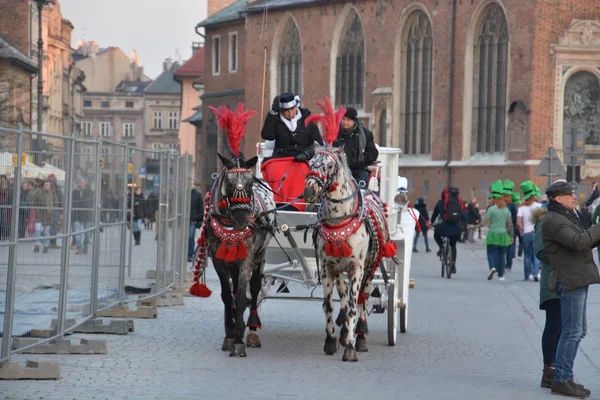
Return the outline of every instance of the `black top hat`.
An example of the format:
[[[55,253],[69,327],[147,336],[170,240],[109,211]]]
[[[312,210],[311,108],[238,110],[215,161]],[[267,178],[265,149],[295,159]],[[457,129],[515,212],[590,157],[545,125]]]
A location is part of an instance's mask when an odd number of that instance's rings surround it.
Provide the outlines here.
[[[298,98],[291,92],[285,92],[279,95],[279,106],[280,110],[285,110],[290,109],[297,106],[299,103]]]

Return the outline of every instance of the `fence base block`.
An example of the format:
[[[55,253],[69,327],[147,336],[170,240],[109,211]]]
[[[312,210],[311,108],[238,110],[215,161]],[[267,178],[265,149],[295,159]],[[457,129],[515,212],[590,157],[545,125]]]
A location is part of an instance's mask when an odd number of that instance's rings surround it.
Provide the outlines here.
[[[124,318],[134,318],[153,319],[157,318],[157,308],[155,307],[140,306],[135,309],[130,309],[128,305],[121,305],[97,313],[97,317]]]
[[[173,288],[173,293],[184,297],[194,297],[189,292],[189,290],[193,283],[191,282],[189,283],[185,283],[184,286],[180,287],[177,287]]]
[[[133,320],[111,320],[93,319],[87,321],[72,331],[73,333],[106,334],[116,334],[125,335],[131,332],[134,332],[134,324]],[[109,323],[105,325],[105,321]]]
[[[138,306],[161,307],[182,306],[184,305],[183,297],[179,294],[170,292],[162,295],[157,296],[147,299],[139,300],[137,303]]]
[[[61,339],[58,339],[42,344],[23,351],[24,354],[107,354],[107,344],[105,340],[92,340],[80,339],[80,343],[74,343],[70,340]],[[15,350],[32,345],[38,342],[38,340],[33,338],[13,338],[13,350]]]
[[[60,368],[58,362],[48,361],[28,361],[23,368],[18,362],[10,361],[5,363],[0,364],[0,380],[17,380],[21,379],[32,380],[56,380],[60,379]]]
[[[146,279],[157,279],[157,275],[156,270],[147,270],[146,275]],[[166,282],[172,282],[173,280],[173,271],[168,271],[167,270],[165,280],[166,278]],[[162,271],[159,273],[161,280],[163,276],[163,272]]]

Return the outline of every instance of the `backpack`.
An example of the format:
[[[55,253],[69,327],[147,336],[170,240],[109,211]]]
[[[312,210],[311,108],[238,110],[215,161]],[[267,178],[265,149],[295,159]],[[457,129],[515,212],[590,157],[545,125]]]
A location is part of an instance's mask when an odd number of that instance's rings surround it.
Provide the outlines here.
[[[444,220],[450,222],[456,222],[460,221],[463,207],[461,201],[458,196],[458,189],[452,187],[444,189]]]

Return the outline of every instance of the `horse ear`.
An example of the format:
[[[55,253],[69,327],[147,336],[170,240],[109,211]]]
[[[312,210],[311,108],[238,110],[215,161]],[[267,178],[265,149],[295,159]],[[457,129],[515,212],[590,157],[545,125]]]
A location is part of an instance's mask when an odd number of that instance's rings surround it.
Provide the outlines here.
[[[244,162],[244,164],[245,168],[250,169],[254,167],[257,164],[258,158],[259,157],[255,156],[250,159]]]
[[[234,163],[230,160],[219,153],[216,153],[223,164],[227,169],[231,169],[235,167]]]
[[[344,143],[342,143],[338,146],[337,150],[339,154],[345,153],[344,152]]]

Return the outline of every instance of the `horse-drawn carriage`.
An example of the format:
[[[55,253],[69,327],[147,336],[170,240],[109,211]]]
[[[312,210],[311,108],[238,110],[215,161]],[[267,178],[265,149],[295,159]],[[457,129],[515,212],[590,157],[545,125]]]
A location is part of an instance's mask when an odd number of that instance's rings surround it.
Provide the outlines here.
[[[267,149],[263,143],[257,145],[258,156],[247,160],[239,153],[239,144],[251,113],[245,112],[241,104],[235,114],[224,107],[214,111],[218,116],[220,126],[226,131],[232,159],[218,155],[225,167],[217,179],[206,202],[205,219],[199,240],[194,274],[196,282],[189,292],[199,296],[211,295],[206,287],[204,270],[207,257],[211,258],[221,284],[221,295],[225,308],[225,336],[222,349],[230,352],[231,356],[246,356],[246,347],[262,347],[256,330],[260,328],[259,307],[267,299],[322,300],[327,322],[324,352],[330,356],[338,350],[338,339],[334,335],[333,314],[334,305],[333,290],[337,285],[340,307],[336,324],[341,327],[339,343],[345,346],[343,361],[358,361],[357,352],[367,351],[366,334],[368,335],[367,314],[388,312],[388,344],[395,345],[398,331],[405,332],[407,328],[410,266],[412,242],[418,213],[408,206],[406,180],[398,176],[399,149],[381,147],[369,189],[361,188],[351,176],[343,150],[332,147],[344,110],[334,111],[330,102],[326,99],[320,104],[326,116],[309,116],[324,125],[326,146],[318,146],[307,165],[301,165],[301,182],[291,179],[294,185],[301,185],[300,196],[289,198],[277,193],[282,184],[263,179]],[[323,286],[323,297],[316,297],[312,294],[318,286]],[[242,341],[247,326],[249,330],[246,344]],[[247,322],[243,316],[248,305],[250,310]],[[297,289],[303,295],[297,296],[290,292]]]

